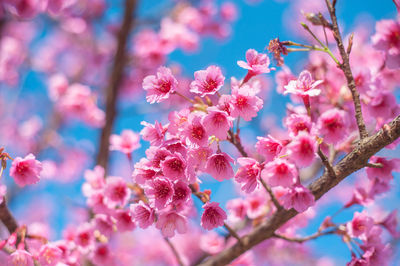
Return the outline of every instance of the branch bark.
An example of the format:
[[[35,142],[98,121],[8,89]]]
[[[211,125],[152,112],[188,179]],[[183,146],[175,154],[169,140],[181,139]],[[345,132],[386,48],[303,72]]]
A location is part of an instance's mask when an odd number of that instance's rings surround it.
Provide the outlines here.
[[[367,138],[361,142],[335,166],[334,165],[333,169],[337,176],[333,178],[326,170],[319,179],[312,183],[309,187],[315,198],[317,200],[348,176],[367,165],[369,158],[385,147],[393,142],[400,137],[400,114],[392,122],[385,126],[374,135]],[[218,254],[212,257],[200,265],[226,265],[256,245],[274,236],[274,231],[299,213],[293,209],[287,210],[282,209],[277,211],[271,218],[257,227],[250,233],[242,238],[242,244],[237,243]]]
[[[333,2],[333,5],[329,0],[325,0],[332,22],[332,26],[333,35],[337,44],[342,60],[340,67],[346,78],[348,86],[351,92],[353,100],[355,111],[355,116],[357,124],[359,130],[360,140],[365,139],[368,135],[362,114],[360,96],[358,92],[356,87],[354,78],[350,67],[349,58],[349,54],[346,52],[340,32],[337,20],[336,13],[336,9],[335,7],[336,1]]]
[[[106,88],[106,111],[105,125],[103,128],[101,133],[99,149],[96,162],[107,170],[109,155],[109,140],[117,113],[117,102],[118,94],[122,80],[124,70],[126,63],[126,50],[129,34],[133,26],[135,19],[135,12],[137,4],[137,0],[125,0],[125,6],[123,22],[120,30],[118,34],[118,42],[117,49],[108,84]]]
[[[0,219],[3,224],[4,224],[10,234],[11,234],[17,230],[18,226],[17,222],[9,210],[7,206],[6,199],[4,198],[2,203],[0,205]]]

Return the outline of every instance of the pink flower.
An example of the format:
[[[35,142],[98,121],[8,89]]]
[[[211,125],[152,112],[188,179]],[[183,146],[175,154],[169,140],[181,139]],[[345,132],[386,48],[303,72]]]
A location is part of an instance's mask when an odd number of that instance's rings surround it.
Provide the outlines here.
[[[34,266],[34,262],[31,254],[28,252],[22,249],[18,249],[8,256],[7,265],[14,266]]]
[[[225,20],[228,21],[232,21],[236,20],[237,16],[237,9],[236,4],[235,4],[232,2],[223,2],[220,8],[221,17]]]
[[[336,144],[341,141],[346,137],[347,133],[348,124],[346,120],[346,114],[344,111],[336,109],[330,109],[321,114],[318,121],[318,126],[319,130],[323,137],[325,142],[331,144]]]
[[[91,257],[92,262],[96,264],[97,265],[110,265],[110,266],[114,265],[114,258],[112,252],[107,244],[98,243],[95,247],[90,257]]]
[[[68,88],[69,84],[67,79],[63,74],[59,73],[60,74],[55,74],[50,77],[48,83],[49,96],[52,101],[56,101],[60,99],[66,92]]]
[[[245,218],[247,213],[248,204],[246,203],[248,202],[241,198],[238,198],[230,200],[227,203],[227,207],[230,218],[233,218],[233,220],[241,220]]]
[[[203,205],[203,207],[204,211],[201,217],[201,225],[204,229],[209,230],[211,230],[220,226],[224,226],[224,220],[226,220],[227,216],[225,212],[222,208],[219,207],[219,203],[213,202],[209,202]]]
[[[116,221],[116,225],[118,229],[119,232],[123,232],[130,231],[134,230],[136,226],[132,219],[130,212],[127,210],[118,209],[113,215]]]
[[[44,245],[40,248],[39,255],[39,261],[40,265],[45,266],[54,266],[58,265],[59,262],[61,262],[62,256],[62,250],[55,245],[51,243],[49,243]]]
[[[272,70],[269,67],[270,61],[267,55],[261,53],[259,54],[256,50],[252,49],[248,49],[246,53],[246,58],[247,62],[242,61],[238,61],[237,64],[241,67],[248,70],[248,74],[246,76],[243,81],[243,83],[247,82],[251,77],[264,73],[268,73]]]
[[[250,121],[252,118],[257,116],[257,112],[263,107],[263,100],[256,96],[256,91],[247,84],[245,84],[240,87],[236,88],[232,88],[232,95],[230,101],[232,107],[231,114],[232,117],[242,117],[246,121]]]
[[[372,180],[375,178],[377,178],[385,181],[389,181],[393,179],[393,175],[392,172],[395,171],[400,171],[400,159],[396,158],[394,159],[388,160],[382,157],[374,156],[372,156],[369,161],[371,163],[375,163],[380,164],[383,166],[380,168],[368,167],[366,168],[366,172],[369,178]]]
[[[206,234],[201,236],[200,241],[200,248],[204,251],[210,254],[216,254],[223,250],[225,246],[225,239],[213,231],[211,231]]]
[[[175,234],[175,230],[179,233],[184,235],[187,231],[187,219],[183,216],[181,214],[177,213],[174,211],[167,211],[169,212],[164,212],[160,214],[158,220],[156,224],[156,228],[161,230],[163,236],[166,237],[173,237]]]
[[[227,137],[227,132],[232,126],[232,124],[233,118],[229,117],[227,113],[224,111],[222,111],[215,107],[210,107],[207,109],[208,113],[208,114],[203,117],[202,122],[205,128],[208,135],[214,135],[219,139],[224,141]]]
[[[253,192],[257,187],[258,185],[258,181],[260,174],[261,170],[261,166],[260,165],[256,160],[251,158],[242,157],[237,159],[237,161],[241,166],[238,170],[235,176],[235,180],[240,183],[242,183],[241,188],[244,192],[249,193]]]
[[[400,25],[398,21],[390,20],[382,20],[376,23],[376,34],[372,37],[372,41],[376,49],[380,50],[385,52],[386,56],[386,66],[389,68],[400,68]]]
[[[148,182],[148,186],[145,189],[145,193],[150,199],[153,202],[156,209],[163,209],[172,199],[173,193],[174,193],[172,185],[170,181],[165,178],[159,177],[158,177]]]
[[[305,131],[309,133],[311,132],[312,126],[311,119],[308,115],[300,114],[291,114],[290,116],[285,119],[285,124],[289,130],[292,137],[297,136],[301,131]]]
[[[120,136],[114,134],[110,136],[110,150],[118,150],[128,155],[130,155],[133,151],[138,149],[139,147],[140,149],[140,139],[139,135],[130,130],[123,130]]]
[[[384,90],[378,89],[380,90],[371,90],[366,93],[370,98],[366,105],[368,112],[372,117],[378,118],[389,119],[397,113],[395,111],[397,107],[396,98],[391,91]]]
[[[293,80],[289,81],[288,85],[284,86],[285,89],[284,94],[286,94],[291,93],[302,97],[307,96],[311,97],[320,95],[321,90],[315,88],[319,85],[324,82],[321,80],[315,81],[313,80],[310,72],[306,70],[301,72],[297,80]]]
[[[290,154],[290,158],[295,161],[297,166],[304,167],[310,166],[316,157],[317,145],[315,138],[305,132],[301,132],[288,146],[288,153]]]
[[[106,185],[104,193],[105,197],[105,202],[108,207],[109,205],[109,208],[113,208],[118,205],[121,207],[125,206],[128,202],[130,198],[131,194],[131,192],[123,178],[119,177],[108,177],[106,181]]]
[[[139,184],[145,184],[146,180],[151,180],[155,178],[158,172],[158,169],[154,168],[149,160],[143,157],[140,161],[135,164],[133,174],[132,172],[132,177],[135,182]]]
[[[288,190],[280,199],[282,202],[282,206],[286,209],[294,208],[297,212],[303,212],[307,210],[307,209],[315,204],[315,200],[313,194],[306,188],[301,185],[296,185]]]
[[[196,93],[203,97],[207,95],[213,95],[223,86],[225,78],[222,74],[221,69],[216,66],[210,66],[205,70],[199,70],[194,73],[195,79],[190,85],[190,92]]]
[[[152,225],[154,223],[155,219],[155,213],[153,209],[152,208],[141,201],[139,203],[130,205],[130,209],[132,220],[138,224],[140,228],[145,229]]]
[[[234,163],[234,159],[232,158],[227,154],[223,152],[219,153],[217,153],[210,156],[208,159],[206,166],[205,172],[211,175],[212,177],[221,182],[225,179],[230,179],[234,177],[234,172],[230,163]]]
[[[297,170],[295,166],[286,160],[277,158],[273,161],[267,163],[261,173],[261,177],[266,180],[267,184],[273,187],[276,186],[289,187],[293,185],[297,182],[298,176]]]
[[[111,217],[111,216],[104,214],[96,214],[94,218],[92,219],[93,231],[98,231],[103,235],[110,238],[113,232],[114,228],[113,229],[114,222]]]
[[[8,0],[4,1],[4,7],[13,15],[23,19],[31,19],[33,18],[46,9],[47,5],[47,1],[45,0],[15,0],[9,1],[11,0]]]
[[[397,210],[394,210],[384,218],[379,224],[386,228],[394,238],[400,237],[399,236],[399,231],[397,231],[398,220],[397,219]]]
[[[149,141],[151,145],[156,145],[154,146],[162,145],[160,144],[164,141],[165,129],[164,131],[162,124],[157,121],[156,120],[154,125],[143,121],[140,124],[146,127],[141,130],[140,135],[142,135],[143,140]]]
[[[195,144],[199,146],[206,146],[208,143],[208,135],[206,131],[206,130],[201,122],[201,117],[197,115],[192,115],[190,116],[189,117],[189,121],[182,134],[182,136],[189,140],[190,142]]]
[[[29,154],[24,158],[18,157],[13,160],[12,165],[10,171],[10,176],[13,177],[15,182],[18,186],[23,187],[26,185],[36,184],[40,179],[40,174],[42,170],[42,165],[40,161],[36,160],[34,154]]]
[[[266,136],[268,137],[257,137],[258,141],[255,146],[256,148],[258,153],[264,156],[266,162],[272,161],[279,154],[283,147],[282,143],[278,140],[277,140],[270,135]]]
[[[157,71],[157,76],[153,75],[150,75],[144,78],[143,83],[143,87],[147,92],[146,100],[152,104],[156,102],[158,103],[163,101],[169,97],[171,93],[173,93],[177,88],[178,83],[174,76],[169,68],[163,67],[159,67]]]
[[[75,239],[74,243],[75,242],[83,252],[87,252],[92,246],[94,243],[93,229],[92,225],[88,223],[83,223],[85,224],[80,225],[76,232]]]
[[[174,194],[172,200],[172,201],[175,205],[179,205],[185,203],[189,200],[191,195],[191,191],[187,184],[181,181],[179,181],[174,184]]]
[[[363,240],[365,240],[374,224],[374,220],[370,217],[367,215],[365,211],[364,211],[360,213],[355,211],[352,221],[347,223],[346,225],[348,233],[351,237],[357,237]]]
[[[163,173],[163,175],[171,180],[174,180],[181,179],[185,178],[186,165],[186,161],[180,153],[175,153],[171,155],[166,157],[165,160],[161,162],[161,166]]]
[[[208,147],[197,147],[189,150],[188,155],[188,166],[191,167],[196,168],[201,171],[205,171],[205,167],[209,157],[212,153],[212,149]]]

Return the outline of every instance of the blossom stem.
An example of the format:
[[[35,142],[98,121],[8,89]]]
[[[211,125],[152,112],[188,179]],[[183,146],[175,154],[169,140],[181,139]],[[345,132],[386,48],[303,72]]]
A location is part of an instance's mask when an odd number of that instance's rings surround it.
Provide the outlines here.
[[[278,210],[284,209],[283,208],[280,204],[278,200],[276,198],[272,190],[265,182],[261,177],[260,180],[260,181],[263,186],[269,195],[271,200],[277,209]]]
[[[306,237],[298,238],[293,238],[278,234],[274,233],[273,236],[273,237],[282,239],[290,242],[294,242],[301,243],[318,238],[321,236],[329,235],[331,234],[335,234],[337,231],[337,229],[333,230],[324,232],[318,232]]]
[[[232,130],[231,128],[228,132],[229,136],[228,141],[234,145],[242,156],[244,157],[248,157],[248,155],[246,151],[244,149],[243,145],[242,145],[240,140],[238,140]]]
[[[340,32],[337,20],[336,13],[335,5],[330,2],[330,0],[325,0],[332,22],[333,29],[333,35],[337,44],[343,63],[337,65],[340,67],[346,78],[348,87],[350,89],[352,96],[355,109],[355,116],[357,124],[359,130],[360,140],[362,140],[368,137],[368,132],[367,132],[362,113],[360,98],[360,96],[357,90],[355,82],[350,65],[349,60],[349,54],[346,52]]]
[[[367,162],[366,167],[377,168],[383,168],[383,164],[379,163],[368,163]]]
[[[331,177],[336,178],[336,174],[331,164],[328,159],[322,151],[320,145],[318,146],[318,150],[317,152],[328,173]]]
[[[193,104],[196,102],[191,99],[176,91],[174,93],[179,96],[186,100],[187,101]]]
[[[168,239],[170,238],[164,237],[165,242],[167,243],[174,255],[177,261],[177,262],[180,266],[184,266],[184,265],[181,259],[177,250],[170,240]]]
[[[242,244],[242,241],[240,237],[234,229],[230,227],[227,223],[224,222],[224,227],[228,230],[229,234],[235,238],[235,240],[236,238],[238,242]]]
[[[329,54],[329,55],[335,62],[339,67],[341,65],[339,61],[334,55],[330,49],[320,40],[319,39],[311,30],[305,23],[301,23],[301,24],[306,31],[309,32],[312,37],[320,44],[323,49],[321,50],[323,51]]]

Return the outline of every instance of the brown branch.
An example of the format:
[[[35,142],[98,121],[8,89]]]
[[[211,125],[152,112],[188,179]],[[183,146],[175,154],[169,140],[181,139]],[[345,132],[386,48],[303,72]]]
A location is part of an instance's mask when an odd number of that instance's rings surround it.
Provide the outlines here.
[[[229,136],[228,141],[234,145],[242,156],[244,157],[248,157],[248,155],[243,146],[239,138],[234,134],[232,130],[229,130],[228,133]]]
[[[0,205],[0,218],[1,222],[5,225],[9,233],[11,234],[17,230],[18,226],[16,219],[15,219],[10,211],[7,206],[6,200],[7,199],[3,198],[3,202]]]
[[[342,64],[339,65],[346,78],[348,86],[351,92],[354,104],[355,112],[355,116],[357,124],[359,130],[360,140],[362,140],[368,137],[368,135],[362,114],[361,102],[360,101],[360,96],[357,90],[352,72],[349,61],[349,54],[346,52],[340,32],[337,20],[335,7],[336,1],[332,4],[329,0],[325,0],[332,22],[332,27],[333,35],[337,44],[342,60]]]
[[[329,175],[333,177],[334,179],[336,176],[336,174],[331,164],[328,159],[322,151],[320,146],[318,146],[318,150],[317,152]]]
[[[400,137],[400,114],[388,125],[386,125],[374,135],[367,138],[358,145],[337,164],[333,168],[336,174],[334,179],[326,172],[317,180],[312,183],[309,187],[315,198],[317,200],[351,174],[362,168],[368,163],[368,159],[382,149]],[[292,218],[298,214],[294,209],[287,210],[281,209],[276,212],[270,219],[264,222],[247,235],[242,237],[242,244],[237,243],[218,254],[205,261],[202,265],[226,265],[248,250],[267,239],[273,237],[275,231]]]
[[[176,259],[178,264],[181,266],[183,266],[184,265],[177,250],[170,240],[166,237],[164,237],[165,242],[167,243],[174,255]]]
[[[117,113],[117,102],[118,94],[122,80],[127,57],[126,54],[126,50],[129,34],[134,23],[135,17],[135,13],[137,2],[136,0],[125,0],[125,6],[123,22],[117,38],[118,45],[109,79],[108,85],[106,88],[106,107],[105,111],[106,113],[105,124],[101,133],[99,149],[96,162],[107,170],[109,155],[109,140]]]
[[[300,238],[293,238],[282,235],[280,235],[275,233],[274,232],[273,237],[282,239],[290,242],[294,242],[301,243],[311,240],[313,240],[321,236],[333,234],[337,233],[336,232],[336,230],[331,230],[333,231],[319,232],[315,233],[309,236]]]

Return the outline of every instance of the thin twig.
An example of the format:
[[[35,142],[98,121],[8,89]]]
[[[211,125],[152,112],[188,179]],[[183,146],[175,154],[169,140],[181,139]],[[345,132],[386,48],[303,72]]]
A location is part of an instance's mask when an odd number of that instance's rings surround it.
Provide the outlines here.
[[[313,240],[321,236],[327,235],[334,234],[338,231],[334,230],[331,230],[333,231],[319,232],[315,233],[312,235],[306,237],[298,238],[293,238],[278,234],[274,233],[273,236],[273,237],[282,239],[287,241],[301,243],[311,240]]]
[[[99,149],[96,161],[98,165],[102,166],[107,170],[109,155],[109,140],[117,113],[117,102],[118,94],[123,77],[123,74],[126,63],[126,50],[129,34],[134,23],[137,0],[125,0],[125,5],[123,22],[117,38],[117,49],[107,87],[106,88],[106,107],[105,111],[106,113],[105,124],[101,133]]]
[[[379,163],[368,163],[367,162],[366,167],[375,168],[382,168],[383,166],[383,164]]]
[[[232,130],[229,130],[228,133],[229,136],[228,141],[234,145],[242,156],[244,157],[248,157],[248,155],[246,151],[244,149],[243,145],[241,143],[240,139],[237,138],[235,134],[234,134]]]
[[[276,198],[272,190],[271,189],[265,182],[261,177],[260,179],[261,183],[265,189],[268,193],[271,199],[271,200],[277,209],[278,210],[283,209],[283,208],[280,204],[278,200]]]
[[[329,0],[325,0],[332,22],[333,29],[333,34],[342,59],[343,63],[339,65],[346,78],[348,87],[351,92],[354,104],[355,112],[355,116],[357,124],[359,130],[360,140],[362,140],[368,137],[368,135],[362,114],[361,102],[360,101],[360,96],[357,90],[352,72],[349,61],[349,56],[346,51],[344,47],[343,41],[341,36],[337,20],[335,7],[336,1],[333,2],[333,5]]]
[[[4,198],[2,203],[0,205],[0,219],[2,222],[6,227],[9,233],[11,234],[17,230],[18,226],[18,224],[16,220],[13,216],[8,208],[5,198]]]
[[[331,164],[328,159],[322,151],[320,146],[318,146],[318,150],[317,152],[321,160],[329,174],[331,176],[334,178],[336,178],[336,174]]]
[[[177,250],[170,240],[166,237],[164,237],[165,242],[167,243],[174,255],[177,261],[180,266],[184,266],[184,265],[181,259]]]

